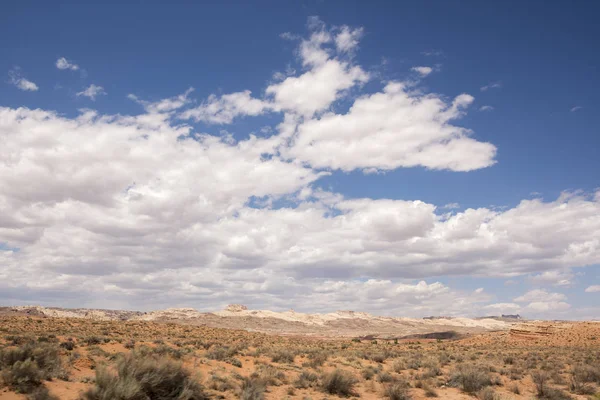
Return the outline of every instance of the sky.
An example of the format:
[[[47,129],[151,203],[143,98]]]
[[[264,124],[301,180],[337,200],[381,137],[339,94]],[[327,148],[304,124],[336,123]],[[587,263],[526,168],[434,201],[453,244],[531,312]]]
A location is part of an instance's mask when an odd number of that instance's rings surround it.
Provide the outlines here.
[[[107,4],[16,1],[3,2],[0,14],[0,304],[148,310],[188,306],[208,312],[236,302],[254,309],[324,312],[351,310],[398,316],[474,316],[510,314],[549,319],[600,319],[600,136],[598,120],[600,78],[599,3],[436,1],[378,2],[304,0],[296,2],[130,2]]]

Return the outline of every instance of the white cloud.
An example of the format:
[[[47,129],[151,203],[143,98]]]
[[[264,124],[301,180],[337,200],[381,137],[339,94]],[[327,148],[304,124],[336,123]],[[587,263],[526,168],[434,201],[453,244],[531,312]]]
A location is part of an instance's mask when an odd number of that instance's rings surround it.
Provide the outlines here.
[[[443,51],[434,49],[430,50],[429,50],[421,52],[422,55],[427,56],[442,56],[444,55]]]
[[[573,275],[571,271],[568,270],[564,271],[555,270],[553,271],[544,271],[543,273],[530,277],[530,281],[535,284],[542,285],[565,286],[571,286],[572,284]]]
[[[600,292],[600,285],[594,285],[587,287],[585,290],[586,293],[591,293]]]
[[[509,314],[519,312],[520,309],[521,311],[521,306],[515,303],[493,303],[495,304],[490,304],[483,307],[484,310],[489,310],[493,312],[495,312],[499,314]]]
[[[285,79],[279,83],[271,85],[266,89],[266,93],[273,96],[274,102],[280,109],[310,117],[315,113],[328,108],[340,95],[343,91],[350,88],[359,83],[364,83],[369,79],[369,75],[358,66],[351,66],[347,63],[332,59],[324,62],[316,67],[297,77],[293,76]]]
[[[179,109],[190,103],[189,95],[195,90],[191,87],[182,94],[171,98],[165,99],[155,102],[151,102],[139,99],[136,95],[130,94],[126,97],[132,100],[141,105],[150,113],[169,113]]]
[[[350,27],[343,25],[339,32],[335,37],[335,43],[338,51],[343,52],[348,52],[354,50],[358,45],[359,41],[363,34],[363,28],[351,29]]]
[[[102,86],[98,86],[94,84],[91,84],[91,85],[82,91],[75,94],[78,96],[84,96],[89,98],[93,101],[95,101],[96,97],[100,95],[105,95],[107,94]]]
[[[423,77],[427,76],[433,72],[433,68],[426,66],[414,66],[416,67],[412,67],[411,70],[418,73],[421,77]]]
[[[535,289],[528,292],[523,295],[518,297],[513,300],[518,303],[529,302],[554,302],[563,300],[567,299],[565,295],[560,293],[551,293],[544,290]]]
[[[252,97],[249,90],[241,92],[228,94],[219,97],[212,95],[198,107],[187,110],[181,114],[181,118],[188,119],[193,119],[196,121],[201,121],[214,124],[230,124],[237,116],[255,116],[260,115],[274,107],[267,102]]]
[[[491,84],[485,85],[480,88],[481,91],[486,91],[490,89],[498,89],[502,87],[502,83],[500,82],[492,82]]]
[[[40,88],[33,82],[23,77],[21,73],[21,70],[18,66],[9,71],[9,82],[14,85],[21,90],[26,91],[36,91]]]
[[[64,57],[60,57],[56,62],[56,67],[61,70],[70,70],[75,71],[79,70],[79,66],[78,65],[71,62]]]
[[[449,105],[439,97],[411,92],[405,84],[393,81],[387,85],[382,92],[358,98],[346,114],[328,113],[317,119],[306,120],[298,126],[292,147],[282,152],[287,156],[305,161],[315,168],[329,168],[347,171],[360,168],[377,168],[383,170],[390,170],[401,167],[423,166],[430,169],[447,169],[457,171],[468,171],[493,165],[496,149],[492,144],[479,142],[470,137],[470,131],[450,123],[462,116],[464,108],[472,102],[473,98],[467,94],[459,95]]]
[[[575,112],[583,108],[582,106],[574,106],[576,107],[572,107],[570,110],[571,112]]]
[[[494,107],[492,106],[486,105],[479,107],[479,111],[490,111],[494,110]]]
[[[441,208],[446,209],[456,209],[460,208],[460,204],[456,203],[448,203]]]

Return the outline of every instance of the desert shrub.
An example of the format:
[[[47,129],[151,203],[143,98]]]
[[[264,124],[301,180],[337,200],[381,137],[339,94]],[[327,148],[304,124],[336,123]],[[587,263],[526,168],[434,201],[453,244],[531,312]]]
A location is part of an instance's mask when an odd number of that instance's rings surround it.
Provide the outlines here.
[[[404,362],[400,359],[396,359],[392,364],[392,370],[397,373],[399,373],[405,369],[406,369],[406,366]]]
[[[75,347],[75,343],[71,340],[72,341],[67,341],[60,343],[60,347],[65,349],[69,351],[72,351]]]
[[[520,390],[520,386],[519,388],[518,384],[515,383],[511,385],[509,389],[512,393],[519,395],[520,395],[521,391]]]
[[[286,377],[284,373],[275,367],[271,365],[259,365],[256,370],[252,373],[251,378],[261,379],[263,383],[268,386],[279,386],[286,382]]]
[[[318,376],[314,373],[307,371],[302,371],[294,383],[294,387],[304,389],[314,386],[318,380]]]
[[[323,365],[327,360],[329,356],[328,352],[322,351],[317,351],[319,352],[314,352],[309,354],[309,360],[308,366],[313,367],[311,368],[316,368]]]
[[[322,390],[330,394],[335,394],[339,396],[346,397],[350,396],[354,394],[354,386],[357,382],[357,379],[349,372],[337,369],[332,372],[324,374],[321,378],[321,386]]]
[[[11,344],[15,346],[19,346],[34,342],[34,338],[29,336],[7,335],[9,336],[5,336],[5,339]]]
[[[377,375],[377,381],[381,383],[388,383],[394,381],[395,379],[389,372],[385,371],[380,371]]]
[[[548,375],[545,371],[538,370],[531,373],[532,380],[534,383],[536,387],[538,397],[542,398],[545,396],[547,387]]]
[[[35,389],[27,396],[28,400],[60,400],[59,398],[55,396],[50,394],[47,388],[43,386],[41,386]]]
[[[428,384],[424,384],[423,387],[424,392],[426,397],[432,398],[434,397],[438,397],[438,394],[434,388]]]
[[[376,368],[372,366],[366,366],[368,367],[362,369],[361,373],[362,377],[366,380],[371,380],[381,369],[381,365]]]
[[[240,368],[243,366],[241,361],[238,359],[234,357],[227,359],[224,361],[234,366]]]
[[[11,369],[19,362],[31,361],[37,370],[41,380],[56,378],[67,380],[68,376],[65,370],[63,369],[59,352],[59,348],[56,344],[40,343],[29,343],[21,347],[0,350],[0,369],[4,369],[6,374],[11,374]],[[21,365],[13,372],[17,374],[25,373],[25,371],[17,371],[18,368],[25,368]]]
[[[579,381],[588,383],[589,382],[593,382],[600,383],[600,367],[595,367],[591,365],[579,364],[574,367],[572,373],[573,377]]]
[[[409,400],[412,398],[409,394],[408,390],[405,384],[401,383],[393,383],[395,384],[387,385],[384,389],[384,397],[393,400]]]
[[[236,385],[227,377],[215,374],[212,374],[208,380],[207,385],[210,389],[219,391],[223,392],[235,389]]]
[[[273,351],[271,355],[271,359],[273,362],[280,363],[293,363],[295,358],[295,354],[291,351],[286,349],[278,349]]]
[[[236,355],[238,350],[225,346],[212,346],[206,353],[206,358],[214,360],[223,361]]]
[[[191,378],[189,374],[179,363],[163,357],[144,357],[133,353],[118,360],[116,367],[116,374],[110,372],[106,369],[99,369],[96,374],[96,386],[83,394],[84,399],[89,400],[131,399],[192,400],[200,400],[209,399],[202,386]]]
[[[241,385],[239,397],[242,400],[264,400],[264,393],[266,389],[266,384],[262,379],[258,378],[254,378],[250,377],[243,380]]]
[[[125,348],[128,349],[134,349],[135,347],[135,340],[133,339],[129,339],[124,345]]]
[[[583,395],[591,395],[595,394],[596,390],[594,387],[580,380],[574,375],[572,375],[570,383],[569,388],[572,393]]]
[[[5,384],[14,390],[21,393],[29,393],[42,384],[42,373],[34,361],[27,359],[29,360],[15,362],[10,368],[7,368],[2,371],[2,379]]]
[[[489,373],[477,366],[462,364],[464,365],[459,365],[450,378],[450,384],[453,386],[460,387],[464,392],[472,394],[477,392],[487,386],[492,384]]]
[[[96,336],[89,336],[84,339],[84,342],[88,345],[97,345],[101,343],[102,342],[101,338],[100,338]]]
[[[493,389],[489,387],[485,388],[479,392],[478,397],[481,400],[496,400],[500,397],[498,397]]]

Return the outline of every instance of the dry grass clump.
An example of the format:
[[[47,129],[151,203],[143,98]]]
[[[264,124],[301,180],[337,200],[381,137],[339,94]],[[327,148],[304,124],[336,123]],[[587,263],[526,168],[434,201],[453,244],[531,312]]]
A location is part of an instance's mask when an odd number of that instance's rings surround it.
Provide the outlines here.
[[[479,366],[462,364],[457,366],[457,367],[450,379],[450,384],[453,386],[460,387],[464,392],[473,394],[492,384],[491,378],[488,372]]]
[[[179,363],[166,358],[145,357],[133,353],[122,358],[117,362],[115,374],[104,368],[97,371],[96,376],[96,386],[84,393],[83,397],[87,400],[137,399],[186,400],[206,400],[210,398],[204,391],[203,387],[190,377],[189,373]]]
[[[302,371],[294,383],[295,388],[304,389],[312,387],[316,385],[318,381],[318,377],[317,374],[307,371]]]
[[[262,381],[266,386],[280,386],[287,382],[285,373],[279,370],[275,367],[271,365],[267,364],[263,364],[258,366],[256,370],[252,373],[251,377]]]
[[[408,391],[406,383],[398,382],[386,386],[384,389],[384,397],[393,400],[408,400],[412,399]]]
[[[293,363],[295,359],[295,353],[287,349],[275,349],[271,354],[271,358],[272,362],[281,363]]]
[[[242,400],[264,400],[264,393],[266,389],[266,384],[262,379],[255,377],[250,377],[243,380],[240,390],[239,397]]]
[[[354,386],[357,382],[357,379],[350,372],[339,369],[337,369],[332,372],[323,374],[321,378],[321,389],[330,394],[334,394],[343,397],[347,397],[355,395]]]

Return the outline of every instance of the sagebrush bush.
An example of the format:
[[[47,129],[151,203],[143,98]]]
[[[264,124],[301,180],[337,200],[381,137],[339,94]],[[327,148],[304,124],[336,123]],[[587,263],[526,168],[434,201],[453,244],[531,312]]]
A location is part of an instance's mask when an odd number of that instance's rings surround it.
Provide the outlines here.
[[[242,383],[240,390],[239,398],[242,400],[263,400],[266,387],[264,380],[256,377],[249,378],[245,378]]]
[[[315,385],[318,380],[318,376],[314,373],[307,371],[302,371],[294,383],[295,388],[301,388],[303,389],[311,387]]]
[[[274,362],[279,363],[293,363],[295,358],[295,354],[291,351],[287,349],[277,349],[272,352],[271,356],[271,360]]]
[[[65,369],[63,369],[58,346],[54,344],[42,342],[42,343],[29,342],[22,347],[5,349],[0,350],[0,369],[2,369],[2,377],[5,384],[23,393],[28,393],[40,385],[43,380],[48,380],[53,378],[68,379],[68,375]]]
[[[394,383],[385,387],[384,392],[384,397],[393,400],[409,400],[413,397],[411,397],[405,384],[401,383]]]
[[[472,394],[477,392],[484,388],[492,384],[491,378],[488,372],[484,371],[484,369],[473,365],[463,365],[459,365],[450,378],[450,385],[460,387],[464,392]]]
[[[84,399],[93,400],[129,399],[134,400],[140,399],[173,400],[202,400],[209,399],[202,386],[193,379],[180,363],[164,357],[146,357],[133,353],[118,360],[115,374],[106,369],[99,369],[96,374],[96,386],[84,393]]]
[[[321,389],[330,394],[335,394],[339,396],[346,397],[354,395],[354,385],[358,382],[354,375],[347,371],[337,369],[332,372],[324,374],[321,378]]]
[[[34,361],[28,359],[24,361],[17,361],[10,367],[2,370],[2,381],[14,390],[21,393],[29,393],[42,384],[42,374]]]

